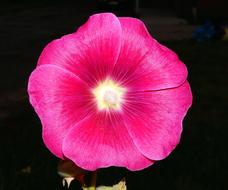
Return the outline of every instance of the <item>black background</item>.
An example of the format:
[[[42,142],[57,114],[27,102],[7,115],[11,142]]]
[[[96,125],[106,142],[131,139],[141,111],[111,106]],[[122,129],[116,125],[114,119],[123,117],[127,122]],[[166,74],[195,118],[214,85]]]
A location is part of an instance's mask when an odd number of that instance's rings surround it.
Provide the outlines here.
[[[88,16],[101,10],[96,3],[91,1],[40,1],[35,2],[18,0],[9,2],[1,3],[0,10],[0,85],[1,89],[0,100],[0,190],[12,189],[17,190],[29,189],[33,190],[52,189],[62,189],[61,180],[56,171],[57,158],[50,153],[43,144],[41,136],[41,124],[29,103],[26,90],[29,75],[36,65],[37,60],[42,50],[47,43],[66,34],[74,31],[87,20]],[[184,121],[184,129],[180,143],[172,154],[167,158],[142,171],[132,172],[119,168],[101,169],[98,174],[98,184],[109,185],[117,183],[122,177],[126,177],[128,189],[133,190],[166,190],[194,190],[225,189],[225,180],[227,176],[227,172],[224,167],[227,157],[226,153],[227,115],[228,54],[228,43],[224,41],[212,41],[200,43],[190,40],[186,41],[165,41],[161,43],[174,50],[187,65],[189,72],[189,79],[192,89],[194,98],[193,105]],[[130,5],[128,9],[115,10],[116,14],[135,16]],[[26,166],[31,166],[31,173],[21,172]],[[75,181],[69,189],[80,189]]]

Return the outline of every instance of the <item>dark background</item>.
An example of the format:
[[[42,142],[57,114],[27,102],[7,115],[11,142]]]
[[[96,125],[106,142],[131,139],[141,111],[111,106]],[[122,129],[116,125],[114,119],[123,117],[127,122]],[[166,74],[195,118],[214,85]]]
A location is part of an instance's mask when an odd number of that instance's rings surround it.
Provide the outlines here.
[[[227,15],[225,9],[227,2],[220,0],[215,2],[207,0],[197,2],[193,1],[174,1],[162,0],[153,2],[144,0],[139,2],[139,10],[135,10],[133,3],[126,3],[118,7],[113,7],[106,4],[99,4],[95,1],[83,0],[68,1],[54,0],[50,1],[46,0],[36,1],[17,0],[0,3],[0,116],[0,190],[30,190],[63,189],[61,180],[56,171],[57,159],[47,150],[42,141],[41,134],[41,123],[28,101],[28,96],[26,91],[29,74],[36,66],[37,60],[42,50],[47,43],[66,34],[74,32],[78,27],[86,21],[92,13],[110,10],[120,16],[135,16],[143,19],[153,35],[162,43],[175,51],[187,66],[189,71],[189,78],[194,98],[193,105],[184,121],[184,128],[181,141],[173,153],[167,158],[142,171],[132,172],[119,168],[101,169],[98,174],[98,185],[112,185],[118,182],[122,177],[126,178],[128,190],[166,190],[207,190],[211,189],[216,190],[225,189],[227,173],[224,166],[227,160],[227,142],[225,137],[228,131],[227,124],[228,92],[227,88],[228,80],[228,42],[220,39],[206,41],[199,43],[189,37],[193,29],[207,19],[221,19],[226,23]],[[169,18],[185,18],[185,25],[175,25],[171,33],[165,32],[170,31]],[[192,14],[192,9],[195,5],[198,9],[197,19]],[[69,189],[80,189],[75,181]],[[190,33],[186,32],[186,39],[183,30],[190,28]],[[150,22],[154,17],[157,22]],[[29,166],[31,171],[25,172]],[[164,22],[162,26],[159,18]],[[181,33],[183,38],[179,39]]]

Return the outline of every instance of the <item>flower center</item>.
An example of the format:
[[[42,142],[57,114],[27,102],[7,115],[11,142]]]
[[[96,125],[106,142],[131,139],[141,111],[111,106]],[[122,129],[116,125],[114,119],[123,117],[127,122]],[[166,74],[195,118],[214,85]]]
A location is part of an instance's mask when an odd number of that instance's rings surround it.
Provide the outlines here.
[[[114,105],[118,103],[118,96],[115,91],[110,90],[106,90],[104,93],[103,100],[108,106],[110,106]]]
[[[108,79],[98,84],[98,85],[95,89],[94,87],[93,93],[95,97],[96,102],[99,110],[104,110],[104,109],[108,110],[112,109],[119,110],[123,101],[124,88],[123,88],[116,83],[109,79]]]

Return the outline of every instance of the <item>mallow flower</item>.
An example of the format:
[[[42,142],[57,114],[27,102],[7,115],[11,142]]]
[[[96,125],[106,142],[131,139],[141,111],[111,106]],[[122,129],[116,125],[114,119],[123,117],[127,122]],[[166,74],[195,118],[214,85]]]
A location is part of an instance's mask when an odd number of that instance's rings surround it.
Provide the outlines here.
[[[44,142],[48,149],[59,158],[72,160],[78,166],[87,170],[94,170],[111,166],[124,167],[134,171],[143,169],[151,165],[156,161],[164,159],[172,152],[180,140],[183,120],[192,102],[192,96],[189,84],[187,80],[187,68],[174,52],[157,42],[149,33],[143,23],[138,19],[126,17],[117,17],[109,12],[91,16],[88,21],[75,32],[64,36],[49,43],[44,49],[39,58],[37,66],[29,78],[28,89],[30,101],[42,123],[42,134]]]

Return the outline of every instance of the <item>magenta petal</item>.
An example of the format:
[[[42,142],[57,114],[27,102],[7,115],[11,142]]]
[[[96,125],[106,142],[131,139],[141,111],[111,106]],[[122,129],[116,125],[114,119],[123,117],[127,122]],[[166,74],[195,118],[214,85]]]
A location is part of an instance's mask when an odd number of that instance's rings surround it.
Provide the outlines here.
[[[80,79],[70,72],[56,66],[52,65],[42,65],[34,70],[29,79],[28,92],[30,97],[30,101],[39,116],[42,123],[43,129],[43,138],[46,145],[57,157],[63,158],[62,149],[62,143],[64,136],[68,130],[92,111],[92,106],[90,100],[90,95],[88,91],[88,86]]]
[[[122,41],[120,54],[118,60],[113,71],[113,75],[115,79],[123,83],[124,82],[128,80],[134,73],[137,67],[147,54],[150,51],[151,45],[150,43],[155,43],[157,42],[153,41],[148,32],[143,22],[137,19],[120,17],[119,19],[121,24],[122,30]]]
[[[141,153],[150,159],[155,160],[160,160],[164,158],[169,155],[179,142],[182,130],[182,123],[183,119],[187,112],[192,102],[192,97],[190,87],[187,81],[183,85],[177,88],[158,91],[148,92],[133,92],[128,94],[129,99],[127,101],[124,109],[129,113],[129,116],[126,120],[126,126],[134,142]]]
[[[153,164],[153,161],[147,159],[138,151],[133,142],[126,129],[122,119],[117,116],[110,115],[103,113],[99,113],[101,114],[95,116],[89,117],[79,123],[71,129],[65,137],[63,143],[63,152],[66,157],[74,161],[76,165],[83,168],[87,170],[95,170],[98,168],[102,168],[112,166],[126,167],[131,170],[139,170],[147,167]]]
[[[54,41],[49,44],[43,51],[38,61],[38,65],[47,64],[52,64],[57,65],[68,70],[77,75],[84,80],[90,85],[94,85],[98,81],[104,79],[112,70],[118,58],[121,45],[121,32],[122,34],[120,23],[117,17],[110,13],[105,13],[101,14],[92,15],[87,22],[82,26],[81,26],[77,32],[65,36],[60,39]]]
[[[119,18],[123,32],[122,39],[123,39],[122,46],[119,58],[114,70],[117,80],[121,80],[123,85],[124,84],[135,90],[140,91],[153,90],[157,90],[176,87],[184,83],[187,77],[187,70],[185,66],[179,59],[177,55],[172,51],[165,47],[161,45],[154,39],[150,35],[147,30],[145,26],[140,20],[132,18]]]

